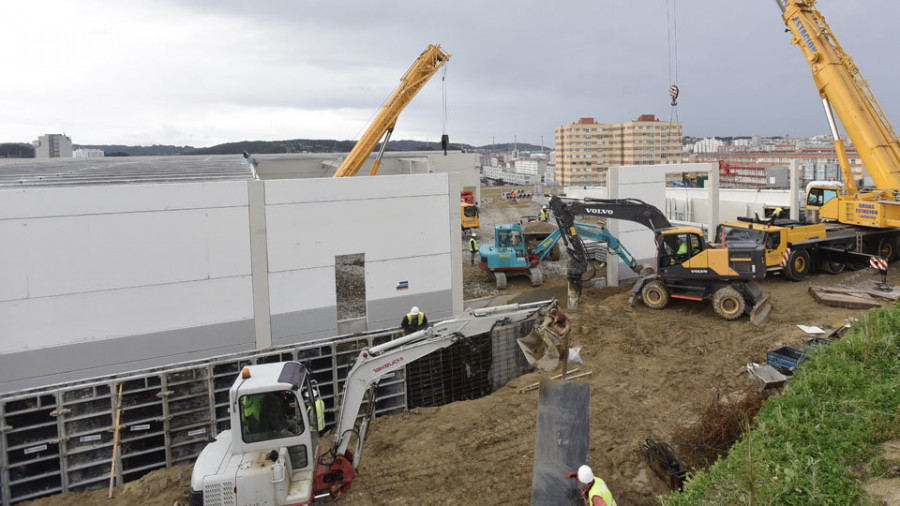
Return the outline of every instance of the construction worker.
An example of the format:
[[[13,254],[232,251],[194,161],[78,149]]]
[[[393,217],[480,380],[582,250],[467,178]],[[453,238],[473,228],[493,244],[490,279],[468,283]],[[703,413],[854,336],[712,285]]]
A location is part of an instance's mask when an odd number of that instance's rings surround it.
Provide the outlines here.
[[[772,224],[777,219],[783,218],[782,217],[784,209],[781,207],[776,207],[773,211],[769,220],[768,219],[768,224]]]
[[[549,220],[549,210],[547,206],[543,206],[539,214],[539,221],[546,222]]]
[[[572,478],[576,476],[581,485],[580,489],[586,505],[591,506],[616,506],[616,503],[610,491],[603,480],[595,477],[590,467],[586,465],[581,465],[576,473],[569,473],[566,478]]]
[[[478,244],[476,240],[476,233],[473,232],[469,240],[469,251],[471,256],[470,261],[471,265],[474,266],[475,262],[476,255],[478,251]]]
[[[246,395],[241,398],[241,416],[242,432],[246,441],[249,434],[254,434],[261,431],[262,395]]]
[[[514,204],[517,202],[517,191],[513,190],[510,195],[512,200]]]
[[[411,308],[409,313],[405,315],[401,323],[401,327],[404,329],[406,336],[420,330],[426,328],[428,323],[427,318],[424,313],[420,312],[419,308],[415,306]]]
[[[320,433],[325,430],[325,407],[324,402],[321,398],[318,389],[317,384],[314,380],[312,383],[312,394],[314,401],[316,413],[316,420],[310,422],[315,424],[313,428]],[[309,411],[312,408],[308,408]]]

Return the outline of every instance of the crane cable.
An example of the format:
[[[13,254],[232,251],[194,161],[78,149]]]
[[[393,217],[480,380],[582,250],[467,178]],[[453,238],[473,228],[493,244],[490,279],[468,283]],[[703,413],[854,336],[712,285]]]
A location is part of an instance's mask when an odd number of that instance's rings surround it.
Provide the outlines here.
[[[442,149],[444,150],[444,154],[446,157],[449,144],[449,136],[447,132],[447,99],[446,84],[447,64],[445,63],[443,67],[442,82],[442,104],[443,112],[442,110],[443,128],[441,142]]]
[[[669,80],[671,84],[668,91],[671,99],[671,104],[669,122],[667,132],[665,150],[669,148],[674,123],[679,122],[677,106],[677,99],[679,94],[677,68],[677,26],[675,12],[675,0],[667,0],[667,35]]]

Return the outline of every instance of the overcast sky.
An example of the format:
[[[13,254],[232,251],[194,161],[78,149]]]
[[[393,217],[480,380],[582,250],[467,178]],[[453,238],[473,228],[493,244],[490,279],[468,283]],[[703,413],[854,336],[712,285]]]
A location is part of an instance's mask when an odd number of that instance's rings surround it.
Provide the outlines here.
[[[0,142],[29,142],[46,133],[66,133],[75,144],[170,144],[200,147],[241,140],[320,139],[357,139],[413,61],[430,44],[439,44],[452,55],[446,70],[447,129],[451,141],[479,145],[514,141],[553,146],[554,127],[589,116],[607,124],[629,121],[644,113],[674,119],[666,91],[676,75],[681,94],[676,114],[688,136],[790,135],[803,136],[829,133],[809,68],[797,47],[791,45],[775,0],[559,0],[481,1],[205,0],[47,0],[5,2],[2,10],[0,96]],[[897,25],[900,9],[898,0],[820,0],[816,3],[845,50],[854,58],[889,118],[900,121],[900,99]],[[441,73],[438,73],[400,115],[393,138],[439,141],[443,130]]]

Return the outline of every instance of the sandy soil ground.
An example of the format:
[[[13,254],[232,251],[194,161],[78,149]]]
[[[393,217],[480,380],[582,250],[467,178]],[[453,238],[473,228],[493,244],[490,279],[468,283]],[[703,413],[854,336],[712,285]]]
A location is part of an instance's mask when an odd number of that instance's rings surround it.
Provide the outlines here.
[[[573,346],[582,346],[582,371],[593,371],[591,376],[576,380],[591,384],[591,435],[590,462],[596,474],[606,481],[620,505],[656,505],[658,496],[669,491],[643,460],[638,447],[648,437],[671,443],[675,430],[698,416],[701,405],[717,394],[740,395],[752,384],[746,373],[747,362],[765,362],[765,351],[787,345],[799,348],[807,337],[796,324],[837,327],[852,319],[859,311],[821,306],[808,292],[809,285],[832,285],[877,277],[870,270],[830,276],[816,274],[797,284],[776,276],[761,283],[763,290],[771,293],[774,309],[762,326],[752,326],[746,317],[732,323],[719,318],[708,304],[674,300],[667,309],[657,311],[627,304],[628,287],[586,289],[578,310],[563,310],[573,321]],[[358,476],[350,493],[338,502],[347,505],[440,504],[522,505],[530,502],[538,391],[518,394],[516,388],[535,382],[550,373],[533,373],[517,379],[488,397],[435,408],[427,408],[377,419],[371,428]],[[187,501],[188,467],[158,471],[117,490],[114,500],[106,501],[106,490],[74,496],[68,494],[36,502],[41,505],[82,504],[124,505],[133,503],[169,505]],[[467,254],[464,259],[466,294],[496,294],[491,277],[471,267]],[[489,220],[507,219],[508,214],[536,214],[537,205],[523,202],[512,208],[485,200],[483,207],[489,216],[491,207],[504,210]],[[564,268],[545,269],[545,279],[550,286],[564,286]],[[527,280],[510,282],[509,292],[532,290]],[[893,266],[889,279],[900,285],[900,271]]]

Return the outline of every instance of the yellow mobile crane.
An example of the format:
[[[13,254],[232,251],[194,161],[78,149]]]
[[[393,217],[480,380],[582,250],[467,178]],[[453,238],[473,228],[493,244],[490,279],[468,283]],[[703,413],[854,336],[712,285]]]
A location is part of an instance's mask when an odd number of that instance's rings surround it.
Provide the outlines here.
[[[815,270],[835,274],[850,266],[857,268],[870,266],[884,272],[888,262],[897,258],[900,238],[900,142],[890,123],[852,59],[842,48],[812,0],[776,0],[782,12],[783,20],[792,34],[792,43],[800,47],[810,67],[828,119],[842,173],[842,182],[810,182],[807,188],[806,223],[774,216],[768,219],[740,218],[736,221],[721,224],[715,237],[724,242],[731,236],[748,236],[765,247],[767,272],[781,272],[788,280],[799,281]],[[858,189],[844,146],[835,122],[836,112],[875,184],[876,189]]]
[[[872,228],[900,227],[900,142],[892,126],[853,60],[841,47],[822,15],[816,8],[814,0],[776,0],[782,11],[783,20],[793,36],[792,43],[800,48],[812,70],[812,74],[826,111],[843,177],[843,186],[838,188],[812,184],[807,193],[807,209],[818,213],[819,218]],[[861,190],[857,188],[844,147],[836,126],[832,110],[836,112],[876,186],[875,190]]]
[[[399,85],[387,101],[369,127],[337,170],[333,177],[342,177],[355,176],[383,136],[383,142],[369,175],[375,175],[380,165],[381,158],[395,126],[398,116],[427,82],[449,59],[450,55],[442,51],[439,45],[429,45],[402,77]],[[445,134],[442,141],[446,150],[447,138]]]

